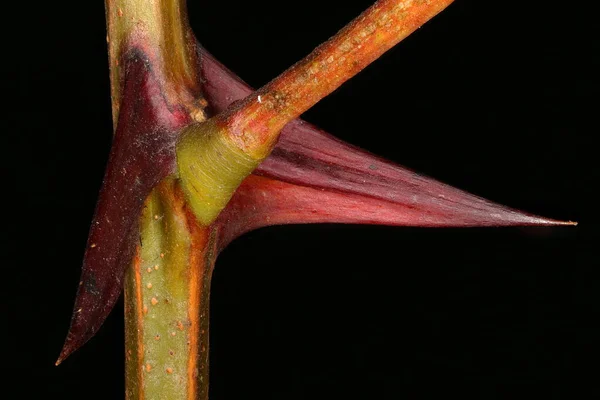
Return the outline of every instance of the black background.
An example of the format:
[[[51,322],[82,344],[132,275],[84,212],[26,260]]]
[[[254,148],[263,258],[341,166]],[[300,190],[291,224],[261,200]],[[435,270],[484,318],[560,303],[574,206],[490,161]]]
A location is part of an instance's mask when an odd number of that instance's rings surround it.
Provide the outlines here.
[[[427,229],[329,225],[273,227],[253,232],[233,242],[218,260],[213,282],[211,326],[211,399],[409,399],[451,396],[486,399],[533,398],[595,398],[598,394],[598,292],[598,258],[595,251],[597,160],[591,137],[598,135],[599,35],[587,2],[542,1],[508,2],[461,0],[305,114],[305,118],[345,140],[421,172],[500,203],[550,217],[581,222],[577,228]],[[87,234],[110,145],[111,121],[103,1],[21,2],[15,12],[5,12],[5,22],[19,27],[4,36],[4,117],[2,170],[4,207],[2,253],[2,380],[14,398],[109,399],[123,397],[123,314],[120,303],[95,338],[58,368],[53,366],[67,330]],[[372,0],[220,1],[192,0],[189,6],[192,25],[203,46],[251,85],[259,87],[306,54],[371,4]]]

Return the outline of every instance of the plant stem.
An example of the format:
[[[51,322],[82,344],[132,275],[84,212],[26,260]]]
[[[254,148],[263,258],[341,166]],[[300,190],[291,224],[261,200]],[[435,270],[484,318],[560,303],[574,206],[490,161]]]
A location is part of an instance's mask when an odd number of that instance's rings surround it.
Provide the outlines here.
[[[187,208],[175,180],[167,179],[160,183],[147,198],[140,222],[140,240],[132,265],[127,272],[124,280],[126,332],[126,399],[208,399],[208,322],[210,282],[215,257],[213,231],[206,227],[200,227]],[[122,98],[125,75],[129,53],[136,52],[146,59],[159,83],[162,95],[168,104],[183,106],[196,121],[203,121],[205,104],[201,97],[194,38],[188,24],[185,0],[106,0],[106,6],[113,121],[116,130]]]
[[[453,0],[379,0],[329,40],[318,47],[305,58],[284,72],[272,81],[237,105],[218,117],[219,121],[228,127],[231,140],[242,150],[253,157],[262,159],[269,153],[283,126],[304,112],[356,74],[453,2]]]
[[[210,228],[201,228],[188,209],[175,179],[167,179],[157,186],[147,200],[140,220],[140,240],[133,263],[126,276],[125,292],[126,342],[126,399],[173,399],[204,400],[208,398],[208,334],[210,283],[215,257],[215,236]]]
[[[188,22],[186,0],[105,0],[107,27],[107,39],[109,46],[109,60],[113,117],[113,124],[116,129],[121,101],[123,82],[123,71],[126,66],[124,58],[128,51],[135,49],[142,51],[149,60],[157,76],[162,78],[163,93],[171,104],[185,105],[195,119],[200,121],[204,119],[201,110],[205,104],[200,98],[200,80],[197,73],[197,54],[195,50],[195,40]]]
[[[139,224],[140,241],[132,265],[125,278],[126,354],[126,391],[128,399],[171,399],[206,400],[208,396],[208,321],[210,280],[215,257],[215,231],[212,224],[244,178],[269,154],[283,126],[331,92],[448,5],[453,0],[380,0],[332,38],[259,91],[225,112],[206,122],[203,111],[206,103],[202,100],[194,40],[188,24],[184,0],[106,0],[114,123],[118,122],[126,71],[130,55],[141,57],[158,84],[160,93],[168,105],[182,106],[197,123],[187,128],[176,145],[179,180],[169,177],[155,187],[146,200]],[[158,114],[166,110],[153,110]]]

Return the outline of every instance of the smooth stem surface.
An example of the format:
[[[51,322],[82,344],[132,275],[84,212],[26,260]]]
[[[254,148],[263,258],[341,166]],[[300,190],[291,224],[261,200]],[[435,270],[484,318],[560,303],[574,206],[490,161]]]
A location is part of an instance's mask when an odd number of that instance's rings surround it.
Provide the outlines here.
[[[453,2],[453,0],[379,0],[329,40],[318,47],[308,56],[287,70],[264,87],[233,108],[218,117],[219,121],[228,127],[231,140],[242,150],[254,158],[263,159],[269,153],[283,126],[304,112],[356,74]]]
[[[210,283],[215,256],[215,241],[210,229],[201,228],[188,210],[175,180],[167,179],[158,186],[147,199],[140,223],[140,241],[133,264],[127,274],[125,292],[126,342],[126,399],[173,399],[204,400],[208,398],[208,334]]]

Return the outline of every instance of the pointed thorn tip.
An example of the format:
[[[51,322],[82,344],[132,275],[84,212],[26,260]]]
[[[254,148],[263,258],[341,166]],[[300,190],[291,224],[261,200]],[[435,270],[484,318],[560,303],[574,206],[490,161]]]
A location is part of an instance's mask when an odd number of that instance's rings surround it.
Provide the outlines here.
[[[65,342],[57,360],[55,363],[55,367],[59,365],[71,355],[76,348],[77,347],[74,348],[71,341],[70,341],[68,337]]]
[[[548,227],[557,226],[577,226],[579,222],[567,220],[569,221],[559,220],[533,215],[520,212],[521,211],[515,211],[520,214],[527,217],[527,218],[520,221],[528,225],[533,226],[544,226]]]
[[[574,221],[567,221],[557,220],[547,219],[546,222],[547,220],[546,224],[552,226],[577,226],[578,224],[578,222]]]
[[[58,358],[55,363],[55,366],[59,366],[65,359],[65,358],[69,356],[64,354],[64,349],[63,349],[60,354]]]

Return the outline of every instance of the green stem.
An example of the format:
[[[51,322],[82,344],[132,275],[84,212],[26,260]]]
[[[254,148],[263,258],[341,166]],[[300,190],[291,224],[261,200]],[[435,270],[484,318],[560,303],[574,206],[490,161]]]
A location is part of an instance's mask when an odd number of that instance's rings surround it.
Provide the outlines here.
[[[210,283],[215,257],[214,231],[210,228],[201,228],[185,205],[184,200],[175,180],[169,179],[162,182],[147,199],[140,223],[140,243],[132,266],[127,273],[125,285],[126,351],[126,399],[137,399],[206,400],[208,396],[208,332]]]

